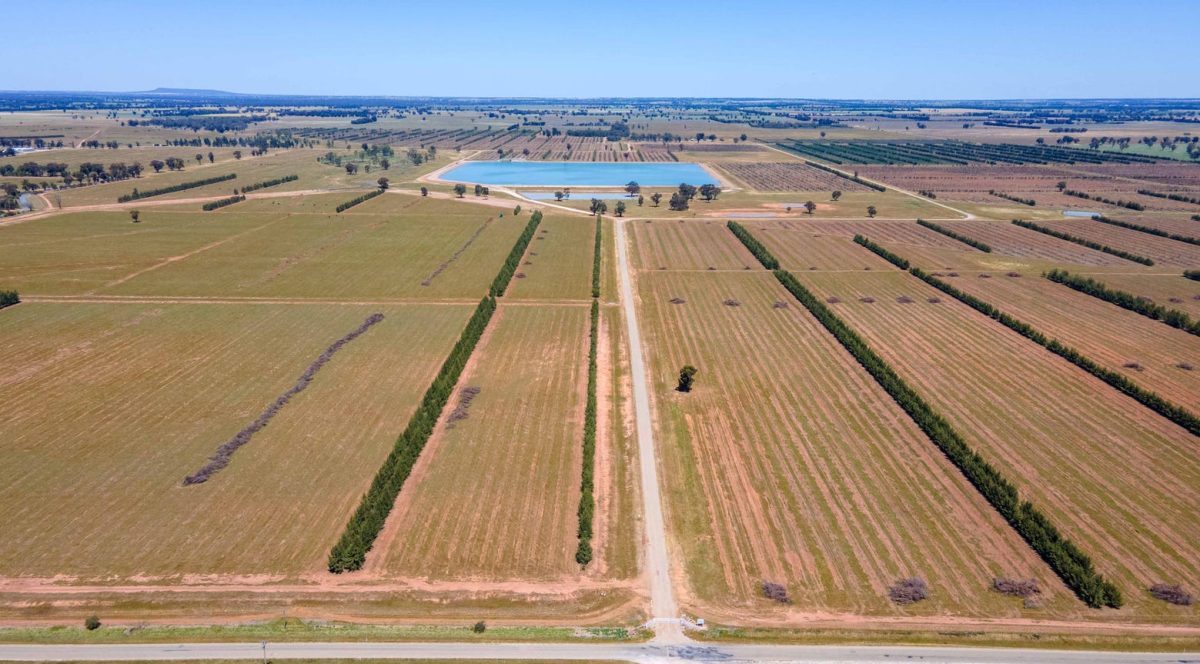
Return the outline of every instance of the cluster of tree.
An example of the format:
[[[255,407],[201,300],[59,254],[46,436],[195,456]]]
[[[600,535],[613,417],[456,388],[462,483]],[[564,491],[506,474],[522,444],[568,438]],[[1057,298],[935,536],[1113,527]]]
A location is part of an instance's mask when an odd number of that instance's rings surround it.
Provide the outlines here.
[[[376,313],[369,316],[353,330],[335,341],[307,367],[295,383],[279,396],[252,422],[219,447],[214,455],[196,472],[186,477],[183,482],[184,486],[203,483],[228,465],[234,453],[241,447],[248,443],[257,432],[261,430],[288,404],[290,400],[309,386],[317,373],[343,347],[360,336],[373,326],[384,319],[383,313]]]
[[[88,140],[81,143],[81,147],[91,149],[100,149],[104,148],[117,150],[120,146],[119,142],[112,140],[104,142],[96,140]]]
[[[1137,192],[1139,194],[1176,201],[1200,205],[1200,197],[1194,197],[1186,196],[1181,194],[1165,192],[1160,192],[1144,189],[1138,189]]]
[[[423,398],[419,406],[378,472],[339,540],[331,550],[328,561],[329,572],[338,573],[359,570],[385,522],[403,485],[433,430],[467,362],[496,308],[496,298],[488,296],[481,301]]]
[[[778,261],[761,242],[760,242],[743,226],[737,222],[731,220],[727,222],[727,226],[730,230],[766,269],[772,270],[779,269],[780,265]]]
[[[385,193],[384,188],[374,190],[338,205],[336,208],[336,213],[340,213],[348,209],[382,194]]]
[[[255,148],[260,155],[270,149],[292,148],[300,145],[311,147],[314,142],[307,140],[300,141],[294,138],[290,130],[277,130],[272,132],[260,132],[251,137],[237,136],[207,136],[202,138],[178,139],[167,141],[168,145],[187,147],[248,147]]]
[[[854,242],[864,247],[883,258],[897,267],[904,270],[909,269],[910,265],[908,260],[892,252],[861,235],[857,234],[853,238]]]
[[[922,219],[917,219],[917,224],[956,240],[986,253],[991,253],[992,250],[990,246],[984,243],[960,234],[954,231],[935,223],[929,222]]]
[[[595,225],[594,254],[593,262],[592,283],[592,297],[597,299],[600,295],[601,273],[602,245],[602,221],[597,217]]]
[[[1200,321],[1193,321],[1185,312],[1167,308],[1127,292],[1109,288],[1103,283],[1094,279],[1071,274],[1065,270],[1053,269],[1043,274],[1047,279],[1067,286],[1075,290],[1109,302],[1123,308],[1161,322],[1194,335],[1200,335]]]
[[[373,123],[377,121],[377,116],[373,114],[359,117],[356,117],[350,120],[350,125],[359,125]]]
[[[256,183],[240,189],[243,194],[289,182],[298,180],[298,175],[289,175],[283,177]]]
[[[918,190],[919,195],[932,199],[936,199],[937,197],[934,191],[928,190]]]
[[[933,286],[994,319],[1107,383],[1111,386],[1195,435],[1200,435],[1200,419],[1186,409],[1171,403],[1153,392],[1141,388],[1122,374],[1105,368],[1055,339],[1051,339],[1026,323],[1000,311],[990,304],[957,289],[943,281],[914,268],[911,272]]]
[[[202,206],[203,211],[210,211],[241,202],[245,200],[245,196],[240,194],[206,203]]]
[[[236,174],[231,173],[201,180],[186,182],[171,186],[142,192],[135,188],[130,194],[123,195],[118,198],[118,203],[122,203],[145,198],[167,194],[230,180],[237,178]]]
[[[20,303],[19,293],[15,290],[0,290],[0,309]]]
[[[16,185],[9,183],[0,183],[0,211],[8,211],[20,209],[19,189]]]
[[[54,141],[45,139],[63,138],[63,134],[48,135],[30,136],[10,136],[0,137],[0,146],[7,149],[0,151],[0,156],[12,156],[16,154],[16,151],[8,148],[19,147],[34,147],[40,149],[57,147],[60,148],[65,146],[62,140]]]
[[[989,190],[988,194],[1015,202],[1029,206],[1036,206],[1036,200],[1028,198],[1023,198],[995,190]]]
[[[592,560],[593,554],[591,543],[595,509],[594,488],[597,406],[597,376],[599,301],[593,297],[590,315],[588,370],[588,385],[582,446],[582,461],[581,494],[578,507],[578,544],[575,559],[581,565],[586,565]]]
[[[1200,245],[1200,238],[1191,237],[1173,233],[1154,227],[1130,223],[1109,218],[1101,215],[1092,218],[1094,221],[1120,227],[1185,243],[1195,245]]]
[[[592,214],[597,215],[602,215],[606,213],[608,209],[607,203],[604,200],[595,198],[590,199],[589,209]]]
[[[857,174],[849,174],[813,161],[804,160],[804,164],[857,183],[861,185],[880,192],[886,192],[886,187],[860,178]]]
[[[0,165],[0,176],[13,177],[42,177],[46,176],[55,177],[61,177],[67,175],[69,170],[69,165],[65,163],[57,163],[53,162],[42,164],[30,161],[18,165],[8,164]]]
[[[1115,200],[1109,199],[1102,196],[1089,194],[1085,192],[1069,189],[1063,189],[1064,194],[1088,200],[1092,200],[1111,205],[1125,208],[1137,211],[1145,210],[1145,206],[1135,201],[1126,201],[1121,199]]]
[[[1149,258],[1137,255],[1083,238],[1065,233],[1031,222],[1020,220],[1012,220],[1012,224],[1025,228],[1096,250],[1148,266],[1154,265],[1154,261]]]
[[[977,489],[1082,600],[1092,607],[1119,607],[1124,603],[1119,589],[1096,572],[1089,558],[1063,536],[1030,502],[1021,500],[1015,487],[965,442],[963,438],[910,387],[847,325],[787,271],[775,270],[776,277],[843,345]],[[925,274],[913,267],[913,274]]]
[[[518,238],[492,284],[490,288],[490,296],[495,297],[503,296],[528,246],[542,219],[542,214],[540,210],[535,210],[531,215],[526,227]]]
[[[1054,127],[1049,129],[1049,133],[1085,133],[1088,131],[1087,128],[1081,127]]]

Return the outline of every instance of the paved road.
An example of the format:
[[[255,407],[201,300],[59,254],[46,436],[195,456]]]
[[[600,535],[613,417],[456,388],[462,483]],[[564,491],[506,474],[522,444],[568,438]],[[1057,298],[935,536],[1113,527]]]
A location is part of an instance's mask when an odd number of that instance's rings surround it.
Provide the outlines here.
[[[1095,664],[1200,662],[1200,654],[1148,654],[976,648],[745,645],[572,643],[561,644],[401,643],[271,643],[266,646],[266,657],[272,660],[349,658],[356,659],[462,659],[617,660],[651,664],[685,661],[710,662],[785,661],[807,663],[859,663],[917,661],[938,664]],[[16,645],[0,643],[0,661],[198,660],[259,660],[265,655],[260,643],[195,643],[185,644]]]
[[[633,290],[624,219],[614,219],[620,296],[628,333],[632,380],[643,503],[645,546],[643,568],[650,584],[651,614],[653,620],[660,621],[655,626],[658,638],[671,642],[682,642],[686,640],[679,625],[671,622],[678,617],[669,568],[665,525],[657,472],[656,456],[645,366]]]

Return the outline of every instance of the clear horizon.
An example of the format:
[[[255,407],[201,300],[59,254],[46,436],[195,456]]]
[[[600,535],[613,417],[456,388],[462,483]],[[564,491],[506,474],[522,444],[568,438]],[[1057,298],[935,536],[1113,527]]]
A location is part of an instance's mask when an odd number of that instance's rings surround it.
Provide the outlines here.
[[[336,12],[315,1],[240,3],[218,0],[200,6],[132,0],[97,5],[70,0],[56,5],[50,28],[12,31],[7,37],[11,53],[36,54],[58,39],[94,67],[13,68],[2,85],[8,91],[137,92],[160,87],[219,90],[246,94],[332,96],[614,98],[650,97],[905,100],[987,100],[1195,98],[1179,75],[1186,63],[1200,61],[1200,43],[1173,32],[1200,19],[1200,2],[1165,0],[1147,6],[1109,0],[1041,3],[1018,1],[970,2],[865,0],[849,9],[823,4],[774,0],[746,3],[733,12],[710,0],[643,4],[619,0],[588,7],[533,0],[506,4],[500,13],[492,5],[470,0],[445,7],[345,0]],[[1135,33],[1142,27],[1171,26],[1166,38]]]

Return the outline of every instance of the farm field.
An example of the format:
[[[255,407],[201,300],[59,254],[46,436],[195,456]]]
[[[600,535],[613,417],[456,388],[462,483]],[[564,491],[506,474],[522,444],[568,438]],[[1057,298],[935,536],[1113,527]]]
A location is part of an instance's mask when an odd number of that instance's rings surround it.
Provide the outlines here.
[[[846,612],[888,615],[1023,615],[1074,614],[1081,606],[853,360],[767,273],[645,272],[638,276],[648,338],[652,342],[651,367],[671,517],[687,583],[686,603],[703,614],[785,623],[796,617],[761,597],[762,580],[785,584],[799,612]],[[1032,612],[988,589],[994,576],[1036,577],[1045,590],[1045,607]],[[928,579],[932,599],[905,609],[887,600],[888,586],[909,575]],[[701,367],[696,390],[686,395],[675,392],[675,373],[685,361]]]
[[[1173,240],[1088,219],[1062,221],[1051,226],[1056,230],[1153,259],[1158,267],[1177,267],[1183,269],[1189,269],[1200,264],[1200,247]]]
[[[595,220],[584,217],[547,215],[543,219],[536,234],[519,267],[514,281],[508,294],[515,299],[542,299],[549,298],[582,299],[590,297],[592,264],[595,232]]]
[[[1154,391],[1170,401],[1194,411],[1200,410],[1200,376],[1192,369],[1200,360],[1200,338],[1104,301],[1034,275],[1013,278],[998,274],[981,274],[952,280],[955,286],[990,303],[1083,353],[1107,368],[1124,374],[1136,383]],[[1097,279],[1109,285],[1107,275],[1095,275]]]
[[[0,512],[6,536],[0,544],[0,576],[57,577],[91,582],[116,578],[177,581],[190,574],[261,574],[288,577],[321,572],[330,546],[469,315],[472,306],[396,305],[385,306],[228,304],[87,304],[29,303],[0,316],[0,346],[5,347],[9,370],[0,384],[0,432],[6,462],[0,470]],[[386,318],[343,348],[276,417],[234,456],[229,466],[202,485],[183,486],[181,481],[282,393],[327,346],[377,311]]]
[[[723,222],[707,221],[684,223],[665,221],[653,221],[629,222],[634,264],[640,269],[647,270],[670,269],[709,270],[744,270],[756,265],[756,260],[728,231]]]
[[[477,351],[476,364],[465,372],[449,405],[453,409],[461,401],[463,388],[479,388],[462,419],[448,423],[445,416],[399,498],[377,551],[384,559],[371,563],[393,574],[434,579],[503,579],[560,580],[576,577],[579,568],[574,559],[586,375],[588,307],[547,305],[543,306],[502,306],[491,324],[493,328]]]
[[[1184,515],[1196,509],[1198,474],[1193,436],[1082,371],[905,273],[800,273],[796,275],[820,297],[839,299],[833,309],[965,436],[966,441],[1009,478],[1093,559],[1099,571],[1122,587],[1130,613],[1166,621],[1194,620],[1196,614],[1155,601],[1143,589],[1160,582],[1196,584],[1196,536],[1187,534],[1200,525]],[[897,302],[903,296],[914,302]]]
[[[867,192],[869,188],[841,177],[798,162],[789,162],[777,163],[763,162],[741,163],[721,163],[719,170],[745,184],[752,190],[763,191],[829,191],[838,190]]]
[[[1200,282],[1184,278],[1178,274],[1171,273],[1145,274],[1106,273],[1101,275],[1091,275],[1101,280],[1111,288],[1131,293],[1139,297],[1149,298],[1153,302],[1165,307],[1185,312],[1194,318],[1200,317]]]

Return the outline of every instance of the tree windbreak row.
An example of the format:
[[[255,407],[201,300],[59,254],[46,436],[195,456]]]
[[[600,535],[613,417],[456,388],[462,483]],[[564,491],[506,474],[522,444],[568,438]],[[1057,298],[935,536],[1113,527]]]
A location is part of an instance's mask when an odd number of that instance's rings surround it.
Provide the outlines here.
[[[526,227],[517,240],[493,282],[490,289],[490,296],[495,297],[503,296],[516,271],[527,248],[542,219],[542,214],[540,210],[535,210],[531,215]]]
[[[950,229],[938,224],[921,219],[917,219],[916,223],[922,226],[986,253],[991,253],[992,249],[989,245],[969,237],[960,234]]]
[[[1124,602],[1120,591],[1093,568],[1090,558],[1059,533],[1048,518],[1027,501],[1022,501],[1016,488],[966,443],[959,433],[914,390],[852,329],[786,270],[774,269],[774,276],[851,354],[1018,533],[1080,599],[1092,607],[1119,607]],[[884,253],[880,254],[897,265],[908,262],[874,244]],[[859,242],[874,251],[873,243]]]
[[[1115,226],[1131,230],[1161,237],[1189,244],[1200,246],[1200,238],[1193,237],[1172,233],[1158,228],[1126,222],[1109,218],[1102,215],[1100,216],[1092,217],[1093,221]]]
[[[335,212],[340,213],[350,208],[360,204],[385,193],[385,189],[380,188],[359,196],[355,198],[338,205]]]
[[[1193,321],[1188,314],[1178,310],[1168,308],[1127,292],[1110,288],[1096,279],[1071,274],[1065,270],[1054,269],[1044,274],[1047,279],[1142,315],[1195,335],[1200,335],[1200,321]]]
[[[1018,226],[1054,237],[1141,264],[1149,266],[1154,265],[1154,261],[1149,258],[1131,253],[1066,233],[1032,222],[1014,219],[1011,223]]]
[[[118,203],[122,203],[167,194],[217,183],[237,178],[236,174],[231,173],[201,180],[186,182],[171,186],[152,190],[140,191],[136,188],[129,194],[123,195],[118,198]]]

